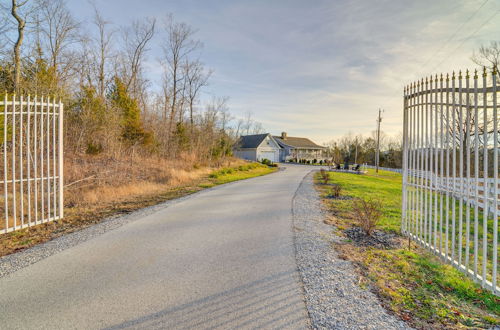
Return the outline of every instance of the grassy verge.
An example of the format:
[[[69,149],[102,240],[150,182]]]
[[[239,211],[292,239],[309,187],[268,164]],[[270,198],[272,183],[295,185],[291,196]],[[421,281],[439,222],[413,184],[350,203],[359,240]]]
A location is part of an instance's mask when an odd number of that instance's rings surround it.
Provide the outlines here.
[[[50,240],[68,233],[76,231],[97,223],[110,216],[129,213],[135,210],[191,194],[210,187],[238,180],[246,179],[271,173],[278,170],[261,164],[235,161],[233,165],[217,169],[199,169],[200,175],[189,176],[179,184],[172,184],[172,180],[162,185],[157,183],[151,184],[145,182],[123,185],[119,187],[99,186],[91,191],[91,197],[87,203],[73,203],[72,198],[68,198],[69,204],[65,209],[65,216],[63,220],[43,224],[29,228],[0,235],[0,257]],[[132,190],[131,187],[140,186]],[[112,190],[115,194],[111,195]]]
[[[388,249],[360,246],[346,239],[345,243],[335,246],[343,257],[355,262],[363,279],[361,285],[374,290],[379,296],[385,307],[413,326],[424,329],[433,328],[437,329],[448,328],[489,328],[500,323],[500,300],[496,296],[481,288],[456,269],[443,263],[429,252],[414,244],[408,245],[406,239],[399,237],[401,247]],[[381,171],[377,174],[370,170],[367,175],[356,175],[345,173],[330,173],[331,181],[342,186],[342,195],[363,198],[375,198],[381,201],[383,208],[383,216],[378,229],[398,235],[400,230],[401,208],[401,176],[396,173]],[[331,186],[320,184],[317,179],[317,187],[330,214],[326,222],[335,226],[339,235],[343,235],[342,230],[356,225],[352,210],[352,200],[333,200],[326,197],[331,191]]]
[[[208,179],[201,183],[199,186],[203,188],[207,188],[226,183],[237,181],[268,174],[277,170],[276,166],[275,168],[271,167],[257,163],[248,163],[250,164],[241,165],[233,167],[229,167],[223,168],[213,172],[208,175]]]

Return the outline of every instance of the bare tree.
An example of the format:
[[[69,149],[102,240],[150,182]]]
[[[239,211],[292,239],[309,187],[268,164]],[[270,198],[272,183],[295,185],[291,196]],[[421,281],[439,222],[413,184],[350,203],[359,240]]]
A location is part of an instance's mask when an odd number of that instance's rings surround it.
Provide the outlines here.
[[[192,39],[195,32],[191,27],[184,23],[176,23],[170,14],[165,20],[164,27],[166,34],[166,39],[162,47],[164,53],[166,70],[164,77],[164,90],[167,92],[170,103],[169,107],[170,115],[169,117],[168,132],[172,132],[173,123],[177,108],[180,108],[179,103],[183,101],[181,95],[184,93],[183,88],[184,86],[183,81],[185,77],[183,76],[182,67],[188,55],[200,47],[200,43]]]
[[[47,44],[47,48],[50,55],[50,64],[58,73],[59,65],[61,62],[64,51],[71,45],[79,41],[78,28],[79,30],[79,24],[73,17],[67,8],[64,0],[38,0],[40,11],[40,18],[42,22],[41,27],[41,31]],[[64,57],[68,58],[68,54],[64,54]]]
[[[491,41],[489,46],[482,45],[477,52],[473,52],[472,61],[478,65],[492,69],[494,67],[499,67],[500,63],[500,41]]]
[[[155,32],[156,20],[153,18],[149,19],[135,20],[130,27],[122,29],[122,35],[124,46],[123,62],[127,65],[124,69],[125,76],[124,79],[127,90],[132,92],[133,96],[137,96],[138,88],[138,82],[145,54],[148,50],[147,46],[153,37]]]
[[[191,133],[194,125],[194,104],[200,92],[201,88],[207,85],[209,78],[211,74],[211,71],[206,72],[202,64],[198,61],[190,62],[186,59],[184,66],[184,71],[186,86],[186,95],[188,104],[191,129]]]
[[[98,51],[96,55],[97,63],[96,73],[98,84],[98,91],[100,96],[104,97],[106,85],[106,66],[107,60],[111,57],[110,53],[111,43],[111,38],[114,32],[114,31],[108,29],[110,22],[105,20],[101,15],[98,10],[94,4],[94,17],[93,24],[97,27],[98,31],[98,35],[95,40],[97,47]]]
[[[243,126],[243,131],[245,131],[245,135],[249,135],[254,122],[252,116],[253,115],[251,111],[247,111],[243,120],[244,121]]]

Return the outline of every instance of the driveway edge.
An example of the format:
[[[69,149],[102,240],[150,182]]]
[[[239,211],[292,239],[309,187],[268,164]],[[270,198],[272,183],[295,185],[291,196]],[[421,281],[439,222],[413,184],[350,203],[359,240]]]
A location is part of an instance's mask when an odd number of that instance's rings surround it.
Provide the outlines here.
[[[310,317],[312,328],[317,329],[408,329],[406,324],[387,312],[373,293],[358,286],[359,278],[350,262],[339,258],[332,244],[341,242],[341,238],[334,234],[331,226],[324,223],[325,214],[318,195],[313,185],[313,171],[305,176],[296,192],[292,202],[293,229],[296,258],[298,268],[303,287],[307,309]]]

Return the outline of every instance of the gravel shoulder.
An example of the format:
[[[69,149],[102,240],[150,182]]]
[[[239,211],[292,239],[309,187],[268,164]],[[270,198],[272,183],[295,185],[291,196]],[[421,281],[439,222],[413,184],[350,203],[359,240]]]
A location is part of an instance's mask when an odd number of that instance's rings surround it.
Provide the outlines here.
[[[324,223],[324,214],[319,197],[313,185],[313,172],[304,178],[298,189],[292,202],[293,220],[297,263],[303,284],[306,304],[313,328],[318,329],[410,329],[406,324],[387,312],[381,305],[376,296],[368,290],[363,289],[358,285],[359,279],[351,262],[339,258],[332,245],[333,243],[340,242],[341,238],[334,234],[331,226]]]

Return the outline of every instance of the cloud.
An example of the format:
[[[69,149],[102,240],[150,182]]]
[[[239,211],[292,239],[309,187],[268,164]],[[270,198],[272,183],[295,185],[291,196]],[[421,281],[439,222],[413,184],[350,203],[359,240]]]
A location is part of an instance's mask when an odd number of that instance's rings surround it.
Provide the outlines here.
[[[500,4],[490,1],[480,11],[473,15],[483,2],[478,0],[413,1],[407,0],[396,1],[382,0],[346,1],[319,0],[312,2],[298,0],[212,1],[193,0],[177,1],[137,1],[101,0],[97,6],[104,5],[104,15],[114,21],[124,21],[123,17],[160,16],[171,11],[177,19],[184,21],[198,30],[197,36],[203,41],[202,61],[215,70],[211,82],[205,95],[228,95],[233,114],[240,117],[247,111],[252,111],[256,120],[262,122],[269,131],[276,133],[287,131],[291,135],[305,135],[323,143],[348,132],[368,133],[374,129],[378,107],[385,108],[383,128],[388,134],[396,134],[402,130],[402,90],[404,85],[425,75],[473,67],[470,57],[474,48],[496,37],[500,26],[500,20],[494,18],[475,35],[471,35],[491,14],[500,9]],[[158,57],[161,38],[157,35],[150,59]],[[158,78],[158,72],[151,75],[152,81]],[[119,4],[123,11],[111,10]],[[459,27],[459,32],[450,40]]]

